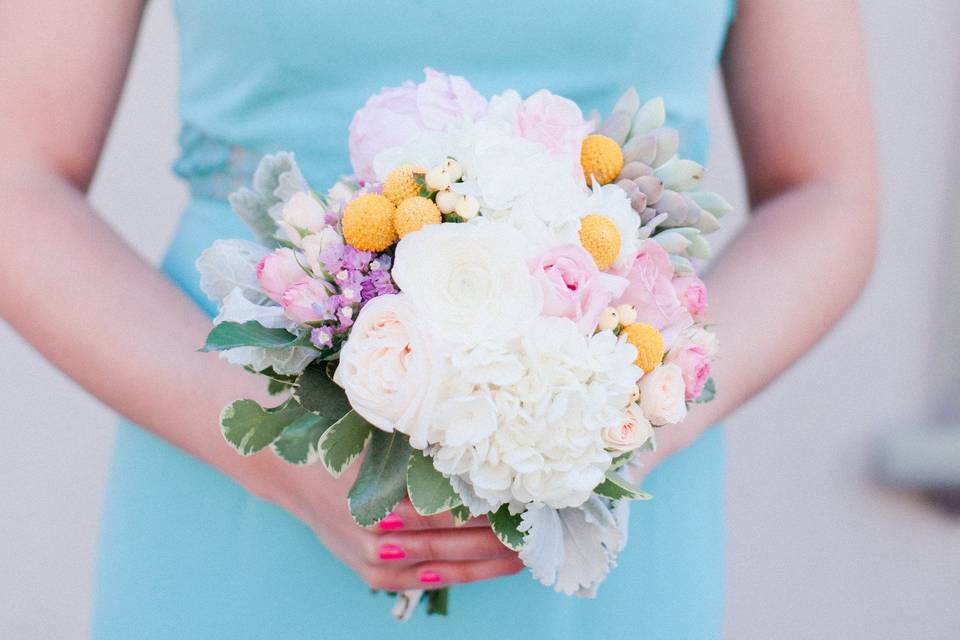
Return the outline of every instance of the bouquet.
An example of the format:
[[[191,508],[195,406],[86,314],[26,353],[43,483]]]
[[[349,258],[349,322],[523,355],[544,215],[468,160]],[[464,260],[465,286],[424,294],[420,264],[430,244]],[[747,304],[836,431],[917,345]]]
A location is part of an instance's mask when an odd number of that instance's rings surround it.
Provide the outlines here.
[[[628,503],[651,498],[629,479],[635,453],[654,450],[657,430],[684,420],[689,403],[712,400],[716,339],[704,323],[708,297],[696,264],[710,255],[705,237],[731,208],[719,195],[697,190],[704,171],[698,163],[677,157],[678,131],[666,127],[663,100],[641,103],[635,90],[627,91],[604,121],[596,113],[585,119],[575,102],[543,90],[525,98],[510,90],[486,100],[462,78],[427,69],[425,81],[382,90],[354,115],[348,135],[353,172],[323,193],[311,190],[289,152],[264,157],[249,187],[232,194],[230,202],[257,240],[218,240],[197,259],[203,291],[220,305],[204,348],[265,378],[278,404],[267,409],[246,398],[226,406],[220,420],[225,439],[243,456],[268,448],[293,465],[320,462],[336,477],[362,456],[348,509],[361,527],[377,524],[405,497],[424,516],[450,511],[458,522],[484,515],[501,543],[517,551],[535,579],[565,594],[593,597],[626,542]],[[394,614],[405,619],[422,598],[432,612],[446,613],[446,590],[402,592]]]

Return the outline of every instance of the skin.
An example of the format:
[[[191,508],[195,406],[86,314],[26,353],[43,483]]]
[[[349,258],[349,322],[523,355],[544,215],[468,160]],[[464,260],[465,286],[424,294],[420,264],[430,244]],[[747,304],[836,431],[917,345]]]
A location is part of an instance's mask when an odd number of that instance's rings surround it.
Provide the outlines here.
[[[83,3],[11,0],[0,4],[0,274],[0,314],[50,361],[114,410],[224,473],[255,495],[278,503],[313,529],[321,542],[375,589],[418,588],[426,571],[441,576],[431,587],[494,578],[521,570],[520,560],[497,541],[482,518],[456,529],[448,515],[422,518],[405,502],[395,510],[404,526],[392,530],[359,528],[348,515],[345,496],[354,477],[332,478],[318,465],[294,468],[268,453],[242,458],[225,443],[217,427],[220,408],[233,399],[247,396],[272,405],[261,380],[196,349],[209,330],[209,321],[186,297],[111,230],[89,206],[86,197],[122,87],[143,8],[141,2],[93,0]],[[855,3],[849,0],[812,0],[798,4],[769,0],[742,0],[723,59],[723,68],[748,180],[753,220],[715,263],[706,279],[712,297],[711,321],[717,323],[723,354],[714,371],[720,393],[715,402],[694,409],[684,424],[659,430],[659,452],[648,456],[646,471],[696,439],[706,428],[742,404],[815,344],[855,300],[872,267],[877,221],[876,176],[865,62]],[[384,544],[402,547],[403,559],[380,559]],[[37,261],[38,230],[42,230],[43,261]]]

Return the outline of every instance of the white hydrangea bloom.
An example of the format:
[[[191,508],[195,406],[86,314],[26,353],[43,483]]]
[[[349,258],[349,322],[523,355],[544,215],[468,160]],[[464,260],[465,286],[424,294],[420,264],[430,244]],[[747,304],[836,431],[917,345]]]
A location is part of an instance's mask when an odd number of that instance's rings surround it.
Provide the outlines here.
[[[572,321],[560,318],[545,318],[524,335],[506,343],[485,343],[453,349],[448,357],[451,373],[440,392],[442,409],[438,410],[428,432],[436,467],[470,485],[478,500],[494,505],[539,502],[556,509],[581,505],[602,480],[611,459],[600,434],[603,428],[618,421],[641,372],[633,363],[636,349],[605,331],[585,338]]]

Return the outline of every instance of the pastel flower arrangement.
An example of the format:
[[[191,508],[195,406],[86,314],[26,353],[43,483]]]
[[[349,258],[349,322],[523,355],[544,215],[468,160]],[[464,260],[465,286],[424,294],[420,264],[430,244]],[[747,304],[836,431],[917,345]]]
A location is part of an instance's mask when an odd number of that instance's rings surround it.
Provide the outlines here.
[[[536,579],[568,595],[594,596],[625,543],[627,501],[651,498],[629,479],[635,453],[654,450],[657,429],[684,420],[689,403],[713,399],[711,367],[717,353],[716,336],[706,327],[707,293],[694,264],[710,255],[705,239],[730,207],[719,195],[697,190],[704,168],[677,156],[677,132],[666,127],[662,100],[641,104],[635,90],[625,93],[608,119],[584,118],[575,102],[542,89],[526,98],[510,90],[486,100],[465,79],[426,69],[424,82],[383,89],[355,114],[348,135],[353,174],[321,194],[310,189],[289,152],[264,157],[250,187],[231,195],[231,205],[252,229],[257,241],[219,240],[198,259],[202,289],[220,306],[205,348],[266,378],[280,400],[275,408],[240,399],[224,409],[221,420],[224,437],[244,456],[268,448],[292,464],[320,462],[335,476],[364,456],[348,504],[358,525],[374,526],[407,496],[422,515],[451,511],[458,522],[485,514],[502,543],[517,551]],[[433,609],[442,608],[432,592],[424,594]],[[416,603],[420,592],[403,596]]]

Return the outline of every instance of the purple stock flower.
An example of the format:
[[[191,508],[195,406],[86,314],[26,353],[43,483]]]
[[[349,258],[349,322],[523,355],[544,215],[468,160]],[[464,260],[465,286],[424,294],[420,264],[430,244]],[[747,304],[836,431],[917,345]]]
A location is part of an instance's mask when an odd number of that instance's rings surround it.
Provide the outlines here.
[[[311,343],[319,349],[329,348],[333,343],[334,328],[330,326],[324,326],[312,329],[310,336]]]

